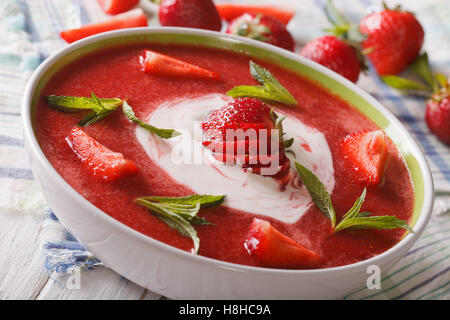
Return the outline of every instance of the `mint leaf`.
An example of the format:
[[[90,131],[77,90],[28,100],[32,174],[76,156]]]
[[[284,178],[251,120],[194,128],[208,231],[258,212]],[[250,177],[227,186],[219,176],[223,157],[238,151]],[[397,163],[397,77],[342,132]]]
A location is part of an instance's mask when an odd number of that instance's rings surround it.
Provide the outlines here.
[[[98,102],[90,97],[59,96],[54,95],[50,95],[45,97],[46,102],[51,106],[61,111],[68,112],[79,112],[85,110],[93,110],[98,108]],[[94,97],[100,101],[101,105],[110,110],[115,110],[118,106],[122,105],[122,100],[117,98],[97,98],[94,94]]]
[[[78,124],[81,126],[86,126],[96,122],[105,118],[117,109],[123,103],[121,99],[115,98],[99,98],[92,92],[90,97],[59,96],[52,95],[44,97],[47,103],[54,108],[64,112],[80,112],[86,110],[90,110],[92,111],[80,120]]]
[[[225,196],[201,195],[194,194],[186,197],[155,197],[153,196],[143,197],[135,199],[136,203],[150,210],[157,217],[170,227],[178,230],[181,235],[192,238],[194,245],[194,252],[197,253],[199,248],[200,242],[195,229],[191,224],[202,225],[214,225],[206,220],[205,218],[199,217],[197,215],[200,209],[203,208],[219,205],[223,202]]]
[[[202,195],[194,194],[189,196],[183,197],[160,197],[154,196],[142,197],[142,199],[153,202],[162,203],[175,203],[189,205],[199,203],[202,209],[203,208],[219,205],[224,201],[225,196],[223,195],[218,196],[208,195]]]
[[[298,104],[297,100],[293,97],[285,87],[281,85],[277,79],[266,69],[260,66],[254,62],[250,60],[249,64],[250,66],[250,72],[253,77],[263,86],[270,92],[274,95],[278,97],[277,101],[285,103],[291,105],[296,105]]]
[[[387,85],[396,89],[403,90],[427,90],[427,88],[422,84],[416,81],[415,81],[405,78],[393,75],[385,75],[387,76],[382,76],[381,78]]]
[[[255,86],[243,85],[241,86],[237,86],[228,91],[226,94],[230,96],[235,98],[240,97],[248,97],[269,101],[279,101],[277,96],[272,93],[265,88],[260,86]]]
[[[78,122],[78,125],[83,126],[87,126],[98,121],[103,119],[110,115],[114,110],[110,111],[110,110],[106,111],[102,111],[98,113],[94,112],[89,113]]]
[[[389,229],[402,228],[411,232],[413,231],[406,222],[394,216],[370,216],[370,212],[360,212],[361,208],[366,196],[366,189],[365,187],[361,195],[355,202],[351,209],[342,217],[342,219],[336,227],[334,233],[347,228],[354,229]]]
[[[358,216],[363,203],[365,200],[365,199],[367,192],[366,188],[365,187],[360,197],[358,197],[351,209],[341,218],[344,219],[349,219]]]
[[[277,79],[266,69],[258,65],[254,62],[250,60],[249,64],[250,66],[250,72],[254,79],[263,86],[253,86],[245,85],[235,87],[226,93],[234,98],[239,97],[251,97],[271,101],[280,102],[289,105],[296,105],[298,104],[297,100],[293,97],[285,87],[281,85]]]
[[[313,201],[318,208],[331,220],[331,224],[334,229],[336,221],[336,216],[335,211],[332,204],[331,198],[328,192],[322,182],[308,169],[299,163],[295,162],[296,169],[300,177],[308,191]]]
[[[335,232],[348,228],[355,229],[391,229],[402,228],[410,232],[413,232],[412,228],[404,221],[394,216],[366,216],[367,212],[357,217],[345,219],[341,221],[335,229]]]
[[[180,234],[184,236],[189,237],[193,240],[194,246],[194,252],[197,253],[199,249],[200,244],[200,240],[195,229],[190,222],[181,216],[162,206],[139,198],[136,199],[136,203],[149,209],[157,217],[165,223],[170,227],[177,230]]]
[[[331,221],[332,226],[336,232],[349,228],[354,229],[389,229],[402,228],[412,233],[413,231],[406,221],[400,219],[394,216],[370,216],[370,212],[360,212],[361,208],[366,196],[367,192],[365,187],[362,193],[357,199],[352,207],[342,218],[338,225],[335,227],[336,220],[335,213],[329,194],[320,180],[309,170],[307,168],[296,162],[295,165],[300,177],[305,185],[315,204]]]
[[[139,125],[145,129],[157,135],[162,138],[167,139],[180,135],[181,133],[173,129],[163,129],[155,127],[143,121],[136,117],[134,112],[131,106],[125,101],[124,100],[122,107],[123,112],[126,117],[133,122]]]

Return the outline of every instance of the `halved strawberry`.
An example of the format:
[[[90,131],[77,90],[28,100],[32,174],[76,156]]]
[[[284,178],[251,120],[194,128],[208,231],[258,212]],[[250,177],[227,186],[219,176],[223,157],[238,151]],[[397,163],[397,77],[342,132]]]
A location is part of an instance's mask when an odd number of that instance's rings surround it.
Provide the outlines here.
[[[315,268],[320,266],[323,258],[313,251],[307,249],[292,239],[284,235],[276,229],[267,221],[256,218],[254,218],[246,239],[244,245],[249,255],[254,256],[257,262],[263,267],[278,268]]]
[[[141,62],[144,72],[151,74],[162,76],[178,76],[190,78],[195,78],[217,80],[221,76],[217,73],[200,67],[174,58],[149,50],[146,50],[141,58]]]
[[[139,3],[139,0],[98,0],[99,3],[102,9],[105,13],[113,15],[124,12],[129,10]]]
[[[94,176],[106,182],[111,182],[130,174],[138,172],[138,170],[134,162],[125,159],[122,153],[114,152],[101,144],[78,127],[74,127],[66,139],[68,144],[84,165],[91,173]]]
[[[108,31],[119,29],[138,27],[143,27],[148,25],[147,18],[142,9],[137,8],[130,11],[117,15],[110,19],[96,23],[88,24],[83,26],[79,28],[62,31],[60,33],[61,38],[63,38],[66,42],[70,43],[92,35]]]
[[[377,185],[383,182],[383,176],[387,158],[387,153],[386,138],[382,130],[372,131],[363,130],[361,131],[354,132],[346,136],[342,143],[342,151],[344,156],[354,169],[357,180],[367,185]]]
[[[270,6],[243,5],[229,4],[224,4],[217,4],[216,7],[218,11],[221,18],[229,22],[242,15],[246,13],[258,13],[272,16],[276,18],[285,25],[289,22],[294,15],[296,11],[288,7]]]

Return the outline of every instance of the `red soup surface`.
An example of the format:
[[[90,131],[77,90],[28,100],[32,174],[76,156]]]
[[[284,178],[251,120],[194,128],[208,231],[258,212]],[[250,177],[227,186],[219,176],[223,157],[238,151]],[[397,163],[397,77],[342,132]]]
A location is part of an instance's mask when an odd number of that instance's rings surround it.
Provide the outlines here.
[[[150,160],[135,136],[135,126],[118,110],[106,118],[82,129],[112,151],[123,153],[126,158],[134,161],[139,169],[138,173],[114,183],[105,183],[91,176],[68,145],[65,139],[81,118],[81,114],[61,112],[50,107],[42,97],[49,95],[90,96],[93,91],[98,97],[127,99],[138,117],[143,117],[159,106],[163,102],[182,97],[193,97],[210,93],[225,93],[236,85],[256,84],[249,72],[249,56],[217,50],[196,47],[148,44],[137,44],[124,47],[110,48],[82,58],[60,70],[45,87],[37,106],[36,119],[36,131],[40,145],[52,165],[73,188],[89,201],[112,217],[138,231],[172,246],[189,251],[192,247],[192,240],[179,234],[177,230],[172,229],[144,208],[132,202],[135,198],[143,196],[184,196],[195,193],[186,186],[178,183],[167,173]],[[345,230],[330,235],[330,221],[313,205],[296,223],[290,224],[266,217],[221,206],[201,210],[199,215],[206,218],[216,226],[195,226],[201,241],[199,255],[245,265],[259,265],[244,249],[244,242],[254,216],[268,221],[281,232],[323,256],[325,261],[322,267],[332,267],[354,263],[378,255],[396,244],[405,232],[401,229],[387,230]],[[263,61],[255,61],[272,72],[275,76],[299,102],[298,108],[279,106],[278,109],[321,131],[325,136],[332,154],[335,174],[335,186],[331,196],[339,220],[361,194],[364,186],[352,180],[351,168],[340,153],[340,143],[347,134],[359,130],[378,130],[377,126],[350,105],[321,86],[290,71]],[[385,171],[385,180],[381,186],[368,188],[362,211],[370,211],[374,215],[393,215],[408,222],[411,218],[414,202],[414,194],[409,172],[400,154],[392,143],[388,140],[388,159]],[[160,77],[147,74],[142,71],[139,59],[143,49],[150,49],[220,73],[221,80],[217,81]]]

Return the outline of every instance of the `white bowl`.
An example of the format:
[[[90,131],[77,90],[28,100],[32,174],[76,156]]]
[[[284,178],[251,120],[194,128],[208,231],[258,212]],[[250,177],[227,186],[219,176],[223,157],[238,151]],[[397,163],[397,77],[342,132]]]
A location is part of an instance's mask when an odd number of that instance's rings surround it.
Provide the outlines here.
[[[194,29],[165,27],[161,28],[139,28],[114,31],[90,37],[73,43],[44,61],[33,75],[28,84],[23,101],[23,118],[25,145],[30,155],[33,174],[38,181],[49,204],[60,220],[87,248],[110,268],[132,281],[150,290],[171,298],[194,299],[334,299],[342,297],[355,289],[365,285],[368,277],[367,268],[372,265],[378,265],[382,271],[386,271],[402,257],[417,240],[422,233],[430,217],[433,203],[433,183],[428,165],[420,149],[401,123],[384,107],[369,95],[341,76],[317,64],[285,50],[261,42],[215,32]],[[312,78],[353,104],[385,130],[403,155],[411,172],[415,188],[416,206],[412,223],[414,232],[408,234],[393,247],[381,254],[367,260],[345,266],[313,270],[288,270],[253,267],[225,262],[188,253],[155,240],[128,227],[94,206],[73,189],[50,164],[40,147],[34,132],[33,117],[36,102],[45,83],[54,72],[55,64],[66,64],[89,51],[94,51],[110,44],[148,41],[171,42],[220,47],[226,50],[239,51],[286,66],[290,66],[307,77]]]

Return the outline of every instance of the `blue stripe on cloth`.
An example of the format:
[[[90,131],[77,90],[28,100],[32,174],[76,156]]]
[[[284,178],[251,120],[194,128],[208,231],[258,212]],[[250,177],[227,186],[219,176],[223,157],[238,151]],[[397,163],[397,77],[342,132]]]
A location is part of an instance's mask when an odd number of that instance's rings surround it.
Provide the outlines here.
[[[55,28],[58,32],[63,30],[65,29],[65,25],[62,22],[58,14],[58,12],[54,5],[53,1],[51,0],[44,0],[44,3],[47,8],[49,13],[52,17],[52,23],[55,27]]]
[[[53,28],[55,32],[55,34],[58,34],[63,28],[60,27],[60,24],[55,23],[58,21],[57,17],[54,17],[53,11],[52,10],[49,4],[49,2],[48,0],[44,0],[43,3],[46,8],[49,15],[51,19],[50,23]]]
[[[30,40],[33,42],[40,42],[41,40],[39,34],[36,29],[28,6],[27,0],[16,0],[22,11],[26,18],[26,27],[25,31],[30,35]]]
[[[50,208],[46,208],[46,228],[44,228],[45,232],[52,234],[52,238],[44,242],[43,247],[45,257],[44,268],[50,273],[57,272],[55,273],[63,274],[70,273],[76,266],[84,270],[92,270],[99,266],[103,265],[101,261],[97,259],[87,250],[85,246],[78,242],[72,234],[61,226],[58,219],[54,213]],[[57,240],[53,240],[54,234],[56,230],[62,231],[62,237]]]
[[[450,239],[450,237],[445,237],[440,239],[439,239],[435,241],[428,243],[420,247],[414,249],[408,252],[403,258],[404,258],[417,252],[423,249],[427,249],[426,248],[438,243],[443,242],[441,241]]]
[[[18,116],[22,115],[20,113],[12,112],[0,112],[0,115],[14,116]]]
[[[450,266],[448,267],[429,278],[420,283],[413,287],[407,290],[401,294],[391,299],[396,300],[397,300],[402,298],[431,282],[449,271],[450,270]]]
[[[72,3],[79,8],[80,12],[80,16],[81,24],[83,24],[83,25],[91,22],[90,18],[81,2],[81,0],[72,0]]]
[[[26,169],[14,168],[10,168],[0,167],[0,178],[8,178],[19,179],[30,180],[34,180],[31,170]]]
[[[36,43],[40,43],[41,39],[39,33],[36,28],[31,14],[28,5],[27,0],[16,0],[21,9],[23,14],[25,15],[26,23],[25,31],[29,34],[30,38],[30,41]],[[45,51],[41,52],[41,48],[39,48],[39,60],[40,58],[39,65],[44,59],[44,57],[48,57],[49,53]]]
[[[22,146],[24,145],[23,140],[7,136],[1,135],[0,136],[0,145],[7,145],[18,146]]]
[[[71,250],[84,251],[87,249],[86,248],[78,242],[74,241],[60,241],[58,242],[48,242],[44,244],[43,248],[47,250],[54,249],[60,249]]]

